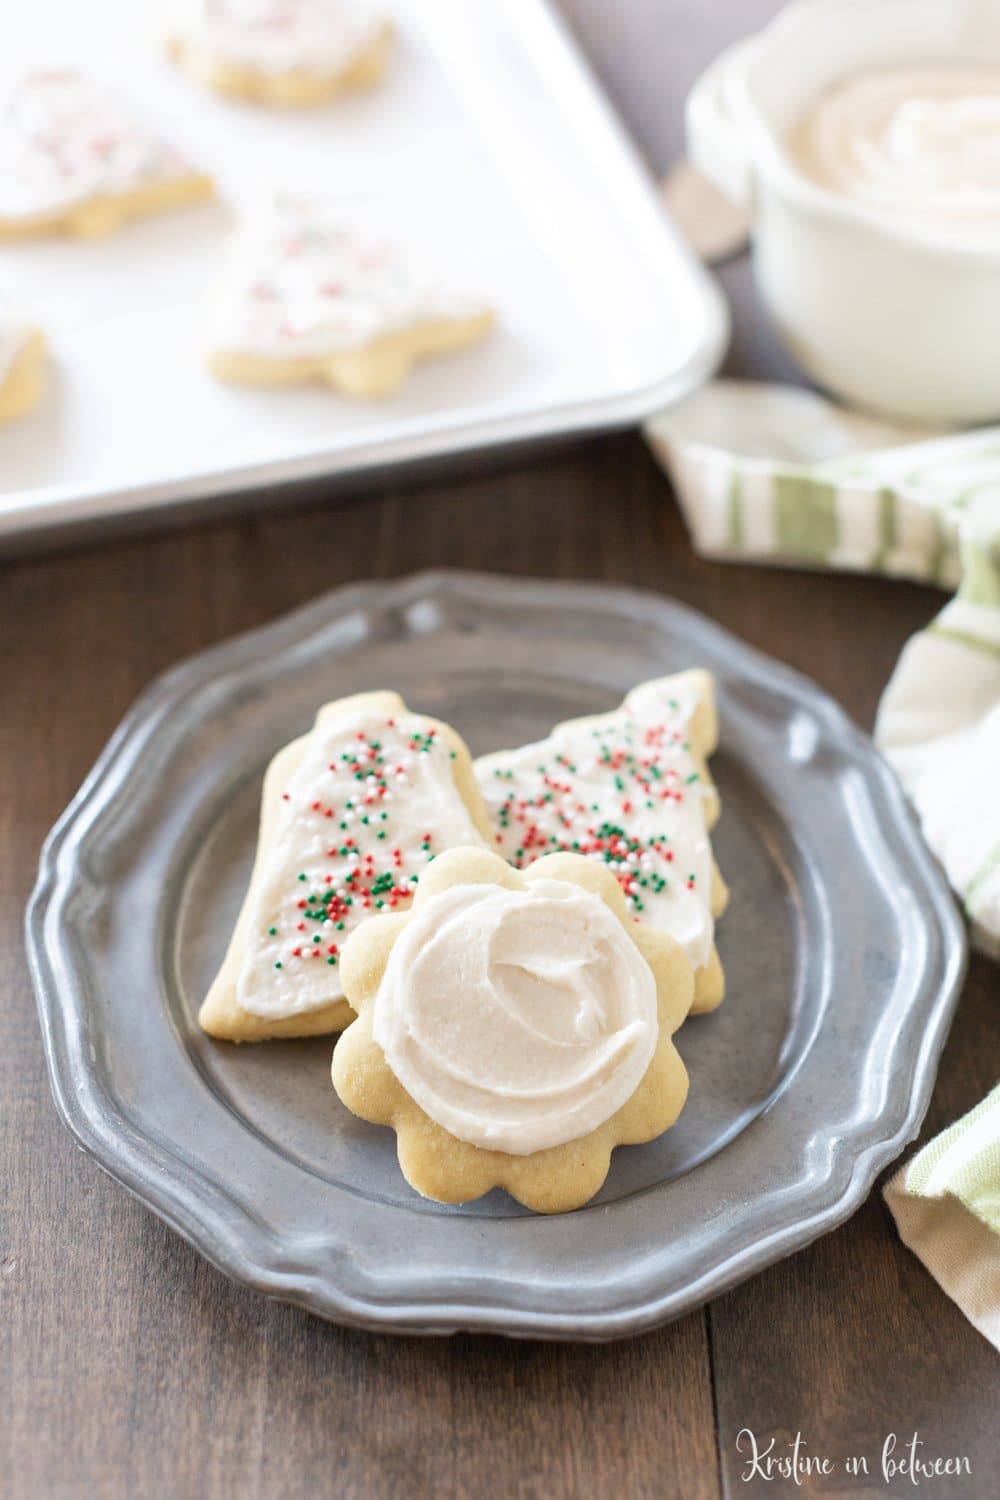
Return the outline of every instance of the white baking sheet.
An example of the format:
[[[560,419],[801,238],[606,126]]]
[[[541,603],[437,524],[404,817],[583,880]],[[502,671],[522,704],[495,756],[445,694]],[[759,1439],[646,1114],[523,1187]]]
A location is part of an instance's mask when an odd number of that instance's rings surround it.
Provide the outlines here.
[[[0,18],[0,87],[26,66],[78,66],[105,80],[216,178],[222,201],[143,221],[102,242],[51,240],[0,246],[0,290],[47,333],[53,355],[49,393],[35,416],[0,430],[0,537],[318,474],[353,476],[363,469],[638,419],[705,379],[722,355],[727,321],[716,289],[681,244],[623,132],[545,0],[388,0],[400,35],[385,84],[313,111],[270,111],[220,100],[190,81],[160,54],[155,5],[115,0],[17,0]],[[441,267],[442,273],[496,304],[500,329],[487,345],[419,367],[400,394],[377,404],[350,403],[320,387],[273,390],[227,387],[214,380],[200,362],[206,311],[226,262],[227,235],[241,206],[272,187],[330,194],[342,201],[345,221],[371,226]]]

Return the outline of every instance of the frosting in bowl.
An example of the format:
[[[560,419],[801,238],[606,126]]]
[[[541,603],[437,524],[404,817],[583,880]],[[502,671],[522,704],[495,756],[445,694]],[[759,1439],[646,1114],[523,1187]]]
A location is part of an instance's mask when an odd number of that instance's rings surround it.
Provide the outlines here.
[[[818,185],[937,240],[1000,247],[1000,67],[938,65],[865,71],[829,90],[808,110],[788,138],[788,154],[797,168]]]
[[[430,1118],[459,1139],[480,1147],[524,1156],[580,1138],[607,1121],[634,1093],[652,1059],[658,1036],[656,984],[651,969],[619,919],[598,896],[565,881],[539,878],[522,890],[491,884],[456,885],[437,893],[416,908],[393,947],[375,1002],[374,1036],[396,1078]]]

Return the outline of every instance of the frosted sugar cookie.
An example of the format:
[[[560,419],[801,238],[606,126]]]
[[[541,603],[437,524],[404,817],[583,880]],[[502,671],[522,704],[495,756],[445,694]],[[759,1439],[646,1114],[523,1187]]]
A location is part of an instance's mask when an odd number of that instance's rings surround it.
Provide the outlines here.
[[[0,240],[61,231],[78,236],[103,236],[131,219],[178,207],[212,196],[212,181],[187,163],[177,150],[150,134],[95,84],[75,72],[39,72],[25,76],[9,98],[0,120]]]
[[[44,338],[38,330],[17,321],[10,313],[9,309],[0,304],[0,423],[14,420],[29,413],[36,407],[42,396],[45,349]]]
[[[200,1010],[200,1025],[214,1037],[236,1041],[317,1035],[339,1030],[351,1020],[340,973],[340,953],[350,933],[370,915],[406,908],[435,855],[456,844],[485,846],[490,831],[465,745],[449,727],[409,710],[394,692],[370,692],[333,702],[320,709],[313,729],[278,752],[265,775],[257,855],[248,890],[225,960]]]
[[[402,1174],[419,1193],[443,1202],[466,1202],[500,1186],[534,1211],[559,1212],[582,1206],[602,1187],[614,1147],[653,1140],[674,1124],[687,1096],[687,1074],[672,1040],[693,999],[693,973],[680,945],[664,933],[629,920],[621,887],[607,870],[580,855],[551,855],[519,872],[495,855],[476,849],[455,849],[442,855],[426,873],[411,911],[367,923],[352,936],[342,961],[345,993],[359,1016],[336,1045],[331,1075],[340,1100],[360,1118],[394,1128]]]
[[[249,220],[238,238],[230,277],[219,303],[210,339],[209,366],[221,378],[240,382],[278,384],[325,381],[344,395],[367,398],[389,394],[401,385],[414,361],[461,348],[482,339],[493,325],[493,312],[483,304],[442,288],[393,248],[355,234],[338,222],[328,206],[283,196],[274,199]]]
[[[384,16],[362,0],[175,0],[172,23],[166,39],[167,51],[196,79],[217,91],[230,96],[271,105],[298,106],[316,104],[341,91],[371,85],[383,74],[391,42],[391,26]]]
[[[682,944],[695,970],[695,1013],[713,1009],[724,996],[724,977],[714,942],[714,919],[724,908],[727,893],[713,861],[709,833],[719,813],[718,797],[705,764],[716,745],[717,731],[713,681],[707,672],[695,670],[649,682],[632,689],[618,711],[557,725],[546,740],[482,757],[475,763],[478,781],[496,828],[495,849],[518,868],[556,849],[582,853],[602,863],[615,875],[626,897],[630,914],[671,934]]]

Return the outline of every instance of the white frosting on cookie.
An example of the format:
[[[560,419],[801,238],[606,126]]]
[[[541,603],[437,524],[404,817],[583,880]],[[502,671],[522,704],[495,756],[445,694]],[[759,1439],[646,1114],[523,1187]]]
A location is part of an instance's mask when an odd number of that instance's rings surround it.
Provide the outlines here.
[[[582,853],[603,862],[616,876],[626,895],[631,914],[671,934],[684,948],[693,967],[703,968],[711,957],[714,929],[711,907],[712,861],[700,775],[687,735],[698,700],[690,695],[678,697],[676,684],[669,679],[643,684],[628,695],[621,709],[600,719],[557,726],[546,740],[482,758],[476,766],[481,791],[497,830],[496,849],[518,868],[556,850]]]
[[[71,71],[28,74],[9,97],[0,122],[0,218],[11,221],[40,219],[97,198],[123,195],[147,185],[189,177],[194,171],[176,149],[151,135],[124,112],[118,103],[87,79]]]
[[[395,717],[334,706],[320,714],[300,762],[282,793],[275,834],[254,883],[244,957],[237,984],[237,1002],[249,1013],[274,1020],[313,1010],[342,997],[338,957],[348,936],[364,917],[409,906],[421,873],[438,852],[456,845],[485,846],[454,781],[451,751],[431,721],[411,712]]]
[[[387,25],[382,13],[360,0],[183,0],[175,6],[172,33],[186,45],[223,63],[266,74],[298,73],[335,76],[345,71],[377,41]]]
[[[272,201],[250,219],[238,237],[231,274],[214,318],[211,345],[217,352],[287,359],[315,357],[364,348],[383,336],[424,324],[477,317],[487,310],[485,306],[441,287],[422,269],[385,244],[357,235],[342,225],[327,205],[281,196]]]
[[[525,1155],[583,1137],[610,1118],[636,1091],[655,1051],[658,1035],[656,986],[652,970],[621,923],[599,897],[565,881],[538,879],[519,891],[492,884],[456,885],[439,892],[417,907],[394,945],[375,1002],[373,1034],[396,1078],[428,1116],[457,1138],[480,1147]]]

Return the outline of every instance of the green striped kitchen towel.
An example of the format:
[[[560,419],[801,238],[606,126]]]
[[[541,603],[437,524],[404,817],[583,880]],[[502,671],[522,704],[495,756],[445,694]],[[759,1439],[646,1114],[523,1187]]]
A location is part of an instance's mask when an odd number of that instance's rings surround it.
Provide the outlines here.
[[[817,395],[789,388],[721,381],[649,421],[645,430],[652,449],[670,473],[696,549],[709,556],[810,567],[866,570],[933,583],[957,591],[929,626],[908,641],[880,703],[875,736],[917,811],[923,831],[966,910],[975,944],[1000,958],[1000,427],[946,436],[909,431],[841,410]],[[981,1105],[918,1153],[889,1183],[884,1193],[902,1237],[978,1329],[1000,1349],[1000,1085]]]
[[[914,1251],[975,1326],[1000,1350],[1000,1085],[979,1106],[921,1150],[885,1187],[885,1197],[904,1242]]]
[[[720,380],[648,422],[645,435],[673,480],[696,549],[707,555],[745,561],[875,571],[958,589],[956,596],[927,629],[908,643],[882,700],[875,736],[917,809],[925,833],[968,912],[976,945],[1000,957],[1000,428],[932,437],[845,411],[806,390]]]

